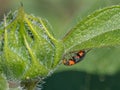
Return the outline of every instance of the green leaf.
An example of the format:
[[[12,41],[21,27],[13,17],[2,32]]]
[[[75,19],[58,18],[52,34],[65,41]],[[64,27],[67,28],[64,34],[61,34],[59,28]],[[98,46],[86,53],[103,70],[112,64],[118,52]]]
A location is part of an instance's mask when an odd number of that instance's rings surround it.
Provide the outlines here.
[[[31,47],[32,50],[34,51],[37,58],[40,59],[41,62],[45,65],[46,65],[47,68],[51,68],[51,66],[53,62],[53,58],[55,51],[55,47],[54,42],[53,44],[50,38],[50,37],[47,36],[46,31],[45,31],[43,26],[40,21],[41,19],[42,18],[37,18],[33,16],[29,15],[26,15],[26,19],[25,20],[27,23],[29,27],[26,27],[27,30],[31,29],[33,31],[31,31],[34,37],[34,42],[32,42]],[[31,42],[32,41],[27,42],[30,44]],[[42,21],[45,21],[43,18]],[[45,27],[47,28],[46,25]],[[25,36],[27,36],[26,34]],[[27,38],[28,40],[28,37]]]
[[[19,79],[22,77],[24,72],[25,72],[26,68],[28,65],[27,66],[28,61],[27,59],[29,58],[29,54],[27,53],[26,48],[24,45],[21,34],[17,31],[19,31],[19,25],[17,21],[13,21],[8,19],[4,21],[5,27],[8,23],[8,25],[11,24],[10,26],[5,28],[4,31],[3,37],[4,35],[2,50],[1,49],[2,54],[1,55],[1,59],[0,63],[3,70],[2,70],[6,76],[8,80],[9,79],[13,79],[15,80],[16,78]],[[11,14],[9,14],[7,18],[10,18]]]
[[[79,22],[79,24],[78,24],[69,32],[67,34],[63,39],[64,44],[66,51],[78,50],[83,49],[95,48],[109,46],[120,45],[120,35],[119,37],[120,33],[120,6],[114,6],[106,8],[105,8],[97,11],[90,15],[86,18]]]

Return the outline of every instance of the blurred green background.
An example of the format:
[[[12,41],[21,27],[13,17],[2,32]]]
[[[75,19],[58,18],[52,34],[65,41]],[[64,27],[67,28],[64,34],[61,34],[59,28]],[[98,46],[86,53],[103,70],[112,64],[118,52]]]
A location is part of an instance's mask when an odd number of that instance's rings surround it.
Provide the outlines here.
[[[54,74],[46,79],[45,78],[45,82],[43,86],[44,88],[41,90],[120,90],[120,46],[115,46],[113,47],[97,48],[92,50],[88,53],[83,61],[77,64],[70,67],[64,66],[65,65],[60,65]],[[61,39],[73,26],[77,24],[80,20],[96,10],[104,7],[114,5],[118,5],[120,4],[120,0],[23,0],[25,10],[27,13],[31,13],[35,15],[36,16],[38,16],[46,18],[52,26],[54,35],[57,39]]]

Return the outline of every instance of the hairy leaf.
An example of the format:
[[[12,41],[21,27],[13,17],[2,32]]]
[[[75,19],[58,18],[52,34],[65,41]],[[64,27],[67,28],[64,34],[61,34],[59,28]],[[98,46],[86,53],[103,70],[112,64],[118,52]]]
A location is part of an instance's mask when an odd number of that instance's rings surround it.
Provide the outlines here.
[[[110,7],[96,11],[96,12],[90,15],[86,18],[79,22],[79,24],[77,25],[69,32],[67,34],[63,39],[64,44],[66,51],[74,50],[87,49],[101,47],[117,45],[120,45],[120,35],[119,37],[120,33],[120,6],[113,6],[111,7]]]

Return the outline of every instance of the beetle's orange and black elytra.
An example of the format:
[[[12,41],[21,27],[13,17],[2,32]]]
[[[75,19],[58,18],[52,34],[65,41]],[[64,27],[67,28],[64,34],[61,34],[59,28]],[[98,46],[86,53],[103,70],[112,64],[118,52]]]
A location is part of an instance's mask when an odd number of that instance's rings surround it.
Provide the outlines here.
[[[63,60],[63,64],[67,66],[70,66],[75,64],[83,60],[84,57],[86,53],[84,50],[81,50],[76,53],[74,53],[74,54],[71,58],[67,59],[64,58]]]

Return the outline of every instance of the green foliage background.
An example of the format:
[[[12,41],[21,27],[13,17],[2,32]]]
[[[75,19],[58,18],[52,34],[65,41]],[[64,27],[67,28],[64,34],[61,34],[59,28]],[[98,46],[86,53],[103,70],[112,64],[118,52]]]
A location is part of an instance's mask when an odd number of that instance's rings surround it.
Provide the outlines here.
[[[70,67],[67,67],[63,65],[60,66],[54,75],[46,79],[46,83],[44,85],[44,89],[42,90],[119,90],[120,88],[119,84],[120,82],[119,71],[120,73],[120,57],[119,59],[120,47],[118,46],[114,47],[100,48],[98,48],[91,50],[86,56],[84,60],[80,63]],[[120,1],[118,0],[71,0],[26,0],[25,2],[24,0],[24,5],[26,12],[30,13],[34,13],[36,16],[45,17],[50,22],[53,27],[53,34],[54,32],[56,38],[60,39],[61,38],[65,35],[65,33],[69,31],[71,27],[75,25],[78,21],[92,12],[94,12],[93,11],[106,6],[117,5],[120,3]]]

